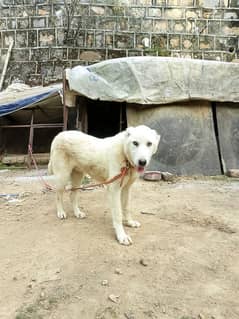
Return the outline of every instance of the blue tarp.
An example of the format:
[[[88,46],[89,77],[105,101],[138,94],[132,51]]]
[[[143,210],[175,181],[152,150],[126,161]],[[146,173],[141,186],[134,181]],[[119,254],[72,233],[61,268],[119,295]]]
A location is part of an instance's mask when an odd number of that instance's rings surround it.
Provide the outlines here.
[[[12,101],[9,103],[4,104],[0,104],[0,117],[1,117],[27,107],[32,106],[37,103],[54,95],[58,94],[59,90],[60,89],[52,89],[52,87],[49,91],[39,94],[32,95],[21,99]]]

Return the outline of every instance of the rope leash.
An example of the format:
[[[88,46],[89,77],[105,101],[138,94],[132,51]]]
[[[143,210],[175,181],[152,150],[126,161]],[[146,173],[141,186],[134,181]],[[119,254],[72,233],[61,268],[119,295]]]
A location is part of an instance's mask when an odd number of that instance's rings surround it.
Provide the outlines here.
[[[122,167],[120,173],[110,179],[100,183],[86,185],[72,188],[66,189],[66,191],[86,190],[90,188],[93,188],[104,185],[107,185],[121,178],[120,184],[120,188],[122,186],[124,179],[124,178],[127,174],[129,169],[130,169],[130,164],[127,160],[126,162],[126,166]],[[37,171],[39,175],[39,177],[44,186],[47,191],[51,191],[55,190],[53,186],[52,186],[44,180],[43,176],[41,175],[39,171],[38,166],[34,157],[33,154],[31,145],[29,143],[28,148],[31,157],[32,163],[33,161],[34,166]]]
[[[35,158],[34,158],[31,145],[29,143],[28,148],[31,158],[32,161],[36,170],[38,173],[39,178],[42,182],[46,190],[51,191],[55,190],[54,189],[51,185],[46,182],[41,174],[40,175],[39,169],[36,162]]]

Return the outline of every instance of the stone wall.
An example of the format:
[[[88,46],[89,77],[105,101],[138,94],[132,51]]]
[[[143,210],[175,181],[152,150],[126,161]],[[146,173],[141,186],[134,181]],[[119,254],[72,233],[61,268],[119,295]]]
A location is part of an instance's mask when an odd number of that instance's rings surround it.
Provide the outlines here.
[[[45,84],[62,79],[62,70],[66,67],[72,67],[79,64],[86,65],[108,59],[129,56],[141,56],[145,55],[187,57],[199,59],[209,59],[223,61],[230,61],[239,58],[239,0],[133,0],[129,1],[111,0],[73,0],[69,2],[62,0],[0,0],[0,43],[1,67],[4,61],[10,41],[15,41],[7,73],[5,79],[5,86],[9,84],[14,80],[21,80],[32,85]]]

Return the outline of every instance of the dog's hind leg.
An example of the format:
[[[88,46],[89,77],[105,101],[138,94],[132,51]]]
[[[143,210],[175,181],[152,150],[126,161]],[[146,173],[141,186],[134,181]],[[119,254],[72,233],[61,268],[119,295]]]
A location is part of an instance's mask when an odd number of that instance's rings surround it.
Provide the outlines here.
[[[73,208],[74,214],[77,218],[85,218],[86,216],[86,214],[80,210],[79,206],[78,205],[78,191],[76,190],[77,191],[72,191],[70,197],[71,195],[71,200]],[[71,174],[72,187],[75,188],[80,186],[81,185],[81,181],[83,176],[83,173],[73,170]]]
[[[63,195],[65,188],[65,187],[69,181],[70,178],[68,174],[64,174],[63,176],[62,172],[60,175],[55,174],[56,180],[56,198],[57,214],[58,218],[63,219],[65,219],[67,216],[66,212],[64,211],[63,204]]]
[[[128,183],[128,184],[124,186],[121,193],[121,197],[123,214],[123,221],[124,225],[131,227],[139,227],[141,226],[140,223],[132,218],[131,213],[129,207],[130,190],[132,183]]]

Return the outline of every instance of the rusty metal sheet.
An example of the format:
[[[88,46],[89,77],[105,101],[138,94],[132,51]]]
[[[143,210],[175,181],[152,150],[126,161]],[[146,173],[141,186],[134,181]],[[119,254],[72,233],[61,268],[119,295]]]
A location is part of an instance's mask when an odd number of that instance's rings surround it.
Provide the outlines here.
[[[128,108],[127,113],[127,120],[129,126],[133,125],[144,124],[156,129],[161,136],[161,139],[158,151],[154,157],[149,168],[153,170],[167,171],[181,175],[191,175],[195,174],[212,175],[216,175],[221,174],[221,170],[216,140],[214,130],[213,119],[210,102],[195,101],[175,104],[168,106],[166,105],[149,109],[139,110],[135,108]]]

